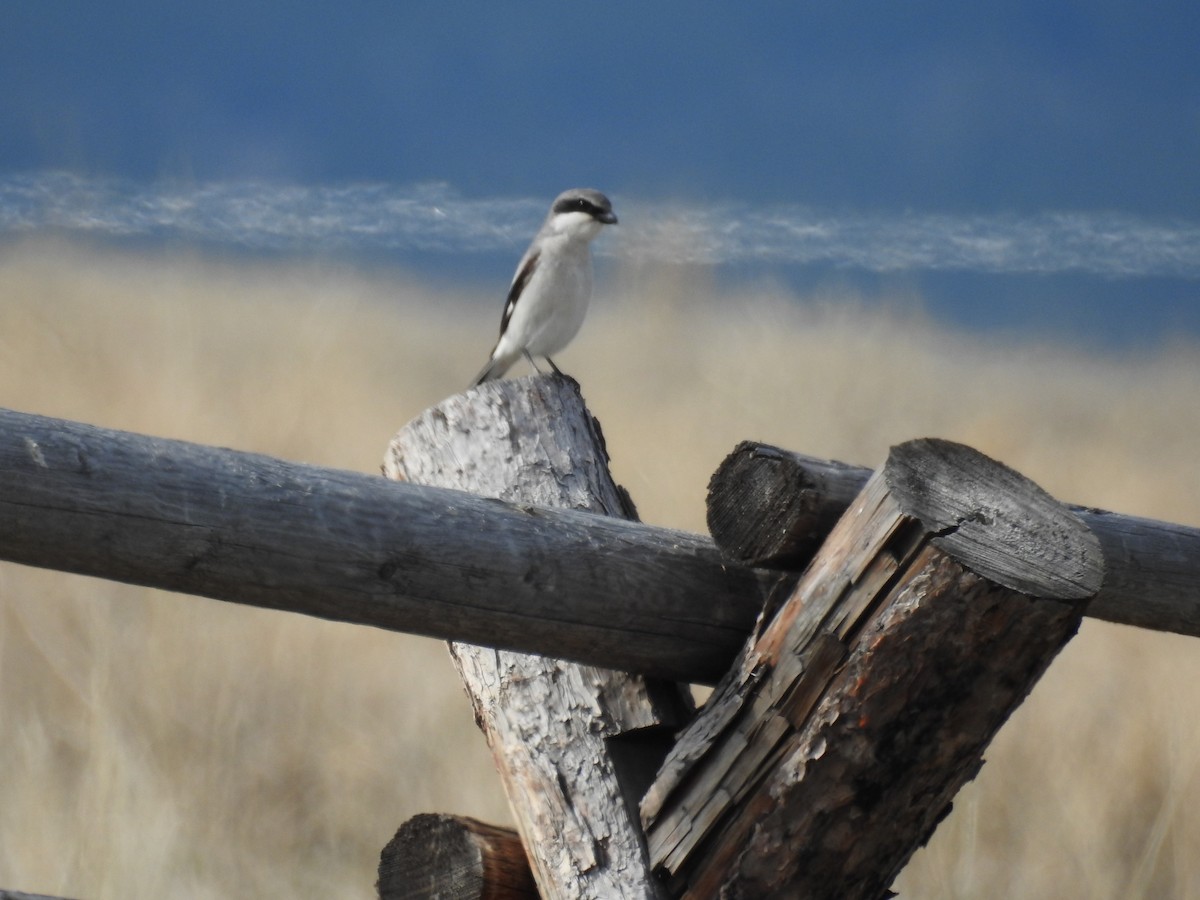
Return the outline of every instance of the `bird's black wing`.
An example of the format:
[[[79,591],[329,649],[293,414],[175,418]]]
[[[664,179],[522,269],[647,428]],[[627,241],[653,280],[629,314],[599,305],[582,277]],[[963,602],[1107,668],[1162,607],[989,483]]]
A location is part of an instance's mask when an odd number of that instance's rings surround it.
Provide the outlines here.
[[[540,251],[528,255],[522,262],[513,280],[507,299],[502,318],[500,329],[500,335],[504,334],[515,308],[518,299],[531,278],[538,264],[540,257]]]

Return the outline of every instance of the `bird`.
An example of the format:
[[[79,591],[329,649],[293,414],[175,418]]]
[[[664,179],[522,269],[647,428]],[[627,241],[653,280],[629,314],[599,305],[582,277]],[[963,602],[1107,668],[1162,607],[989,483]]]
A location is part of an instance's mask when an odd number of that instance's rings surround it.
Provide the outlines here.
[[[472,387],[500,377],[523,355],[539,373],[534,357],[543,357],[557,375],[562,373],[549,356],[565,348],[577,334],[585,317],[592,291],[592,270],[590,244],[604,226],[618,224],[610,200],[599,190],[578,188],[565,191],[556,197],[546,218],[519,263],[510,286],[501,321],[499,337],[486,364],[473,381]]]

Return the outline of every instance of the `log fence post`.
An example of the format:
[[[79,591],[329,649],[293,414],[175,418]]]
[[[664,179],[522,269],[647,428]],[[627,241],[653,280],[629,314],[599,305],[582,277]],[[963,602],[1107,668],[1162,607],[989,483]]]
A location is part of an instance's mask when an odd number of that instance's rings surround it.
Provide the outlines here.
[[[900,869],[948,811],[953,794],[982,766],[982,750],[1077,628],[1085,602],[1100,586],[1104,569],[1097,539],[1076,517],[1023,477],[968,448],[941,441],[915,441],[897,447],[849,506],[784,605],[749,641],[740,659],[673,749],[641,807],[652,859],[676,895],[699,900],[717,897],[874,899],[883,896]]]
[[[678,730],[693,712],[690,696],[676,684],[610,670],[468,644],[451,643],[452,656],[474,705],[476,720],[487,737],[543,898],[658,898],[660,887],[650,868],[637,811],[637,804]],[[490,382],[429,409],[394,436],[383,469],[390,479],[462,489],[516,503],[583,510],[634,519],[633,504],[610,477],[606,447],[573,379],[534,376],[515,380]]]

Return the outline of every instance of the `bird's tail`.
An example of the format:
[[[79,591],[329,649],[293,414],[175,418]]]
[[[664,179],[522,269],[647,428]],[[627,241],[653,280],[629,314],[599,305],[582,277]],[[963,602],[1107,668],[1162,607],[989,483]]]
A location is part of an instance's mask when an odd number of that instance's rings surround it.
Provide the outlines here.
[[[497,379],[504,375],[516,359],[492,356],[487,363],[471,383],[470,387],[475,387],[487,381]]]

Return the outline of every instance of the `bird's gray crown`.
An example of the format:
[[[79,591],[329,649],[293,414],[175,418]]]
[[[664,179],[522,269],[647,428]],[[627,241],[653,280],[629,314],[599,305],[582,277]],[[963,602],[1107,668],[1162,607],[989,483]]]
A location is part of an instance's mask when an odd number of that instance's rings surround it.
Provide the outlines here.
[[[617,224],[617,218],[613,212],[611,203],[607,197],[599,191],[592,189],[572,189],[562,193],[555,199],[551,210],[552,214],[579,212],[589,215],[604,224]]]

